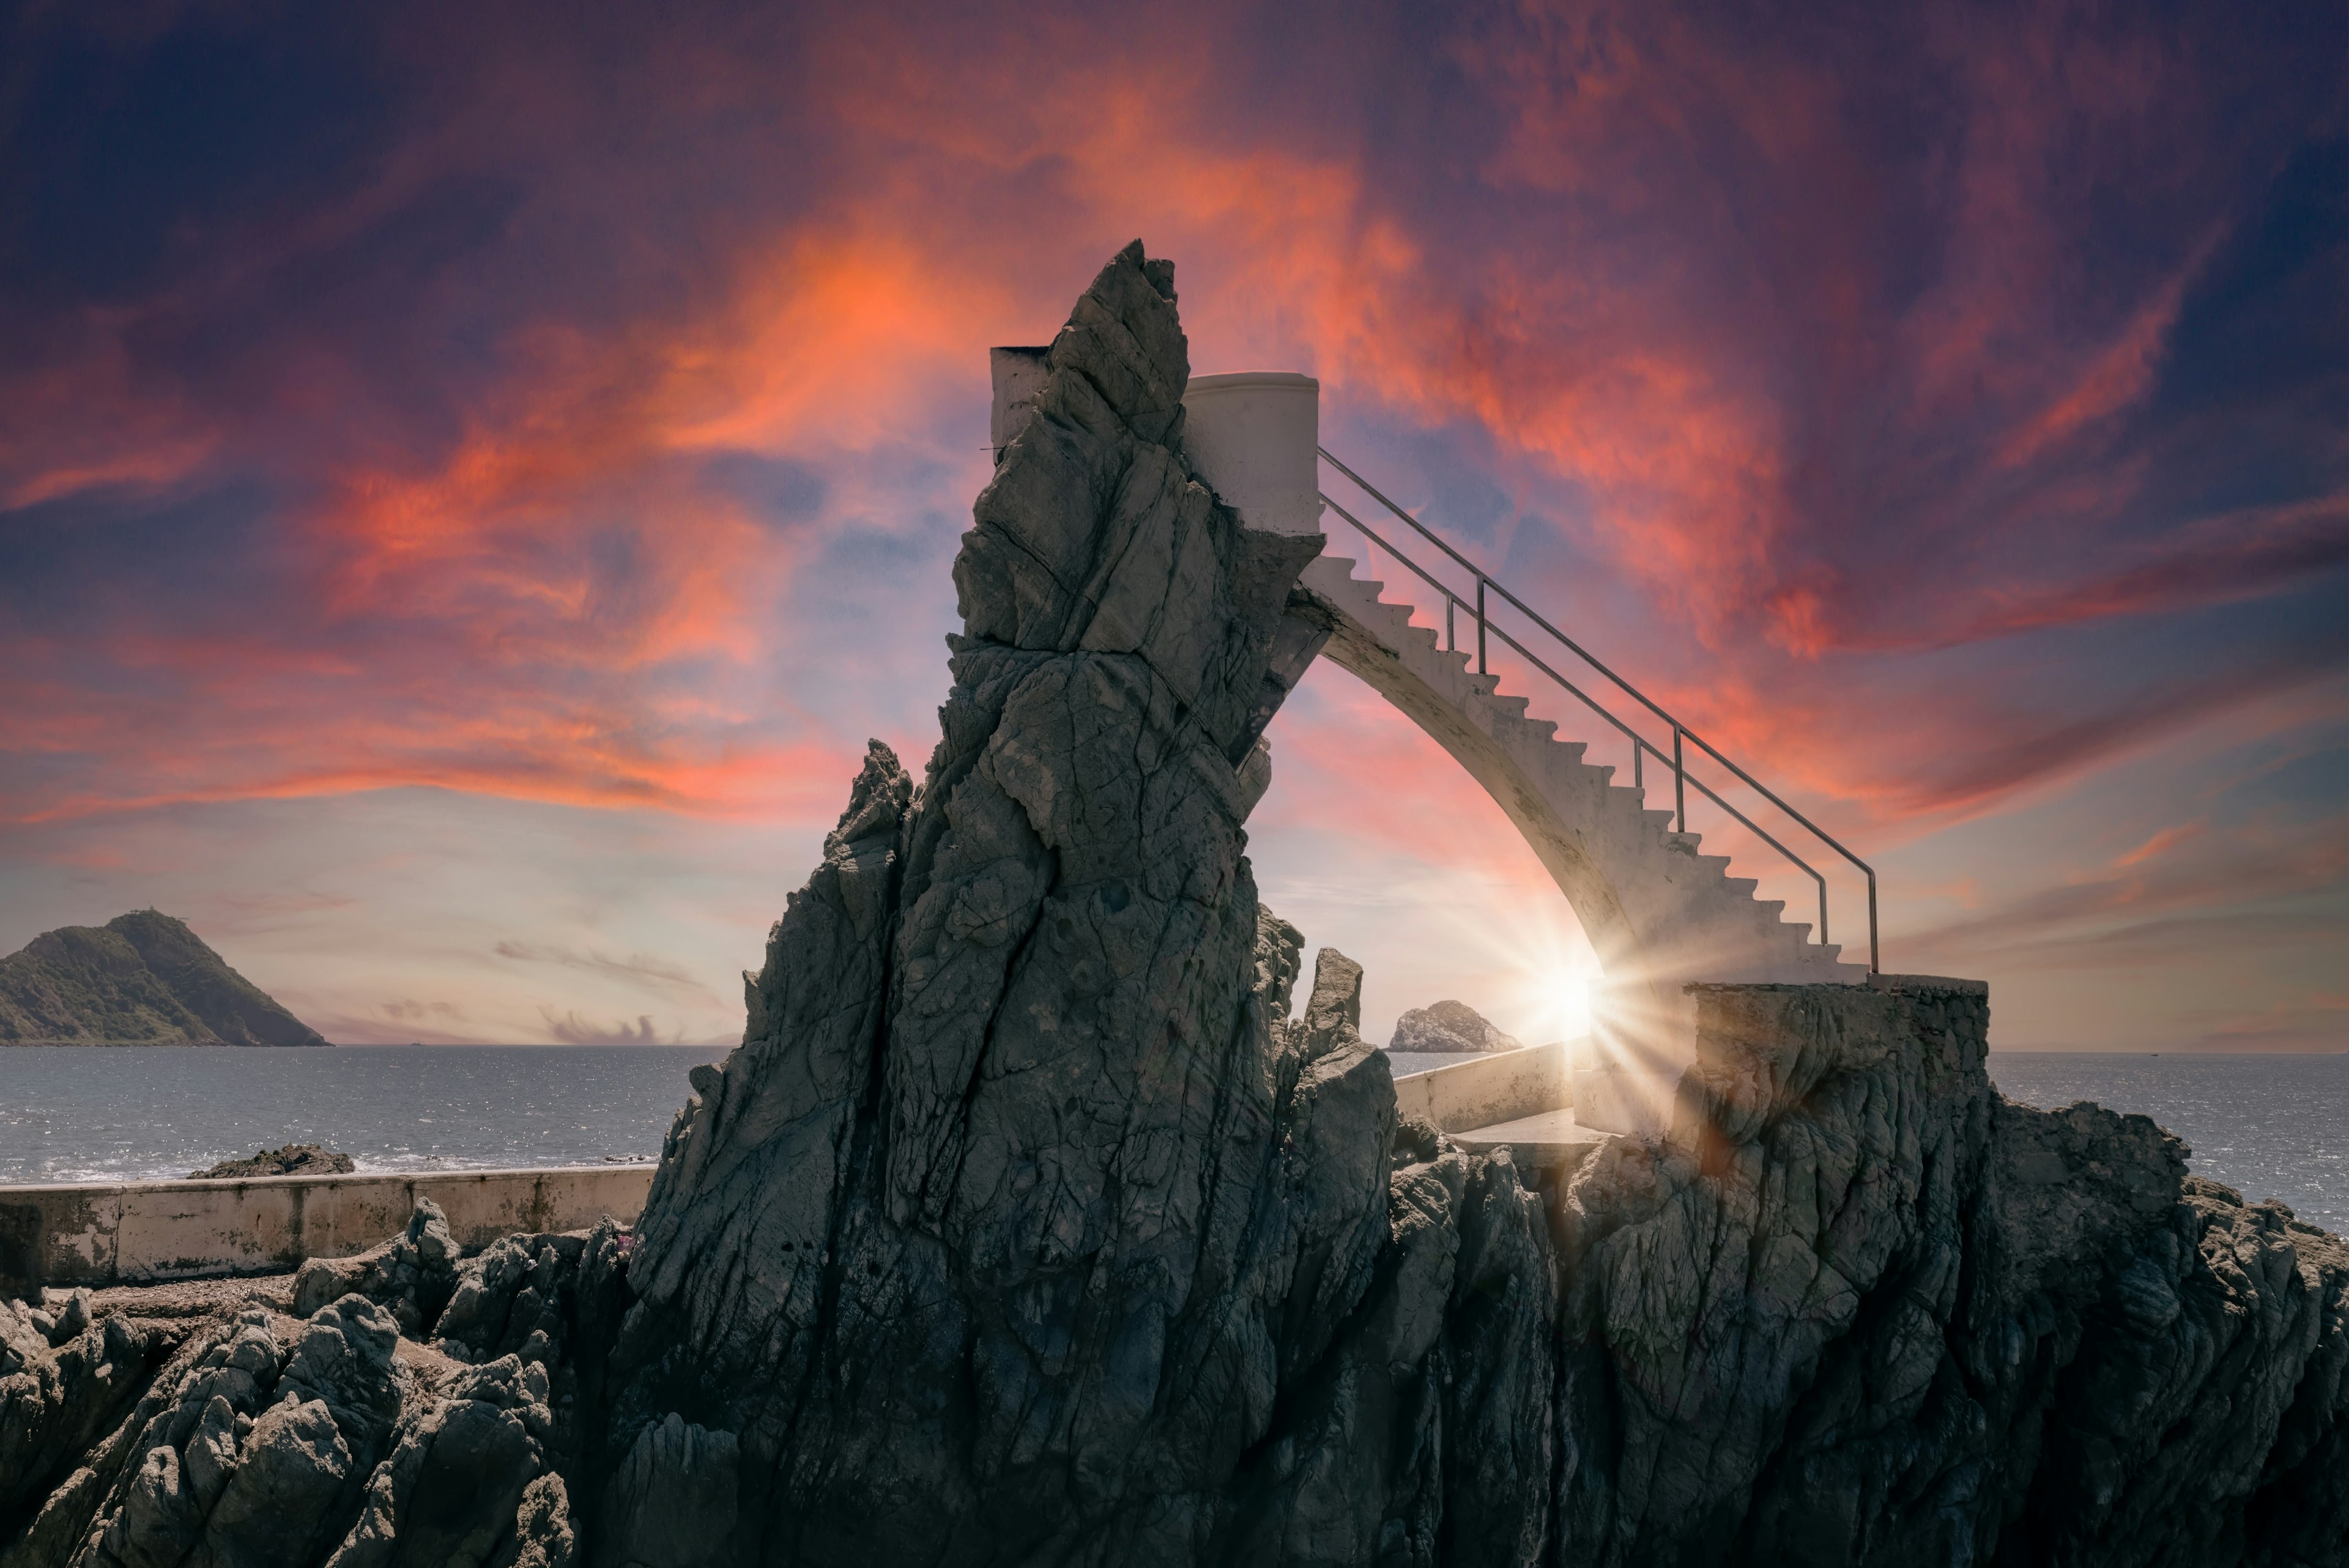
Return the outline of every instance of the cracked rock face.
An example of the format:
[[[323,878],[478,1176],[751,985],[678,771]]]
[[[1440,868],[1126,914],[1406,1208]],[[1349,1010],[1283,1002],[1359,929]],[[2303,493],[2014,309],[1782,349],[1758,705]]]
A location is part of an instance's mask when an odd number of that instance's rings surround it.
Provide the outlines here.
[[[876,745],[810,886],[793,897],[750,988],[747,1044],[705,1081],[669,1140],[630,1275],[639,1299],[621,1334],[610,1460],[634,1474],[643,1433],[657,1425],[734,1434],[744,1502],[730,1548],[780,1561],[931,1561],[984,1539],[1009,1555],[1089,1561],[1138,1551],[1194,1561],[1230,1525],[1234,1476],[1268,1433],[1278,1404],[1369,1287],[1383,1227],[1392,1093],[1383,1061],[1350,1032],[1285,1030],[1298,943],[1258,910],[1241,827],[1265,780],[1257,737],[1274,634],[1296,574],[1319,542],[1253,532],[1191,476],[1180,445],[1187,364],[1168,267],[1132,248],[1102,271],[1052,346],[1033,419],[1007,450],[955,567],[966,631],[952,640],[954,683],[921,789]]]
[[[1580,1173],[1558,1206],[1568,1278],[1557,1410],[1570,1449],[1559,1480],[1555,1549],[1564,1563],[2339,1564],[2349,1535],[2349,1246],[2183,1171],[2185,1150],[2149,1120],[2083,1105],[2053,1113],[2004,1102],[1983,1073],[1984,1002],[1961,992],[1724,985],[1700,994],[1700,1064],[1682,1082],[1680,1120],[1665,1141],[1610,1143]]]

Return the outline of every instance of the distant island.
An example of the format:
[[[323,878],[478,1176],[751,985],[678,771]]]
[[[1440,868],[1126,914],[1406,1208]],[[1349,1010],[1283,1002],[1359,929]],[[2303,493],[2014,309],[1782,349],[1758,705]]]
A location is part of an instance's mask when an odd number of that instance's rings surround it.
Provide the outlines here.
[[[0,1045],[148,1046],[169,1045],[316,1047],[331,1044],[264,992],[236,973],[182,922],[152,910],[126,913],[100,927],[70,926],[42,934],[20,951],[0,961]]]
[[[1406,1010],[1399,1018],[1388,1047],[1391,1051],[1417,1054],[1485,1053],[1520,1049],[1522,1042],[1500,1030],[1463,1002],[1447,998],[1427,1007]]]

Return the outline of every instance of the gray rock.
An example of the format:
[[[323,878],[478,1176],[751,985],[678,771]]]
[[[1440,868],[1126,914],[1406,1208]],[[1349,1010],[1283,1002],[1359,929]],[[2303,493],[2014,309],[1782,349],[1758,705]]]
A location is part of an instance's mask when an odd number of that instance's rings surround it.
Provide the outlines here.
[[[688,1568],[720,1558],[738,1522],[740,1448],[733,1432],[706,1430],[672,1414],[640,1431],[612,1480],[606,1501],[603,1559],[630,1568]]]
[[[0,1531],[38,1511],[47,1498],[86,1463],[85,1455],[132,1411],[150,1377],[172,1348],[172,1338],[154,1328],[117,1318],[90,1322],[86,1295],[80,1295],[44,1330],[25,1302],[0,1299]],[[67,1331],[78,1320],[78,1332]]]
[[[578,1545],[567,1490],[561,1475],[550,1473],[538,1478],[527,1485],[518,1506],[510,1547],[492,1561],[492,1568],[573,1568],[578,1561]]]
[[[2184,1178],[2184,1149],[2147,1120],[2081,1106],[2052,1113],[2002,1102],[1982,1069],[1985,1010],[1978,996],[1925,987],[1891,993],[1759,986],[1712,988],[1700,997],[1701,1065],[1682,1085],[1682,1118],[1665,1141],[1610,1143],[1582,1170],[1560,1204],[1568,1282],[1561,1408],[1571,1439],[1555,1538],[1573,1560],[1604,1563],[1679,1563],[1736,1538],[1730,1563],[2335,1563],[2349,1519],[2349,1476],[2311,1455],[2337,1456],[2349,1405],[2323,1373],[2349,1318],[2323,1305],[2349,1293],[2349,1249]]]
[[[174,1568],[194,1545],[203,1518],[183,1484],[179,1453],[168,1446],[150,1450],[135,1474],[122,1505],[109,1524],[96,1549],[96,1562],[110,1568]]]
[[[1521,1048],[1519,1041],[1496,1028],[1472,1008],[1457,1000],[1443,1000],[1424,1008],[1409,1009],[1399,1016],[1388,1049],[1410,1053],[1468,1053],[1506,1051]]]
[[[249,1159],[232,1158],[190,1173],[190,1180],[229,1180],[286,1175],[324,1175],[351,1173],[357,1167],[349,1155],[315,1144],[289,1143],[276,1149],[262,1149]]]
[[[507,1357],[460,1375],[442,1398],[422,1404],[404,1416],[390,1454],[370,1478],[360,1516],[328,1563],[328,1568],[475,1568],[516,1554],[518,1524],[528,1487],[543,1472],[546,1455],[541,1440],[552,1432],[553,1419],[545,1403],[549,1385],[543,1368]]]
[[[295,1277],[295,1315],[305,1317],[346,1295],[359,1294],[388,1310],[402,1332],[419,1336],[438,1319],[458,1287],[459,1249],[440,1207],[429,1199],[419,1200],[402,1233],[378,1247],[344,1259],[312,1258],[303,1263]]]
[[[318,1550],[332,1537],[331,1527],[322,1528],[344,1496],[355,1468],[354,1455],[328,1406],[323,1400],[289,1398],[260,1414],[239,1450],[233,1473],[206,1521],[202,1545],[191,1559],[192,1568],[304,1568],[318,1560]]]

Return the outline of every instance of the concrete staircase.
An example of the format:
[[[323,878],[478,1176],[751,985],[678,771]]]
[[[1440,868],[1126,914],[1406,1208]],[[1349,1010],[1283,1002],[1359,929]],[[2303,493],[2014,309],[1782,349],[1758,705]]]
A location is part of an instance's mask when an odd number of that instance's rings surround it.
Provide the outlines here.
[[[1568,899],[1599,955],[1603,972],[1590,1045],[1572,1071],[1574,1116],[1583,1126],[1618,1132],[1653,1131],[1669,1114],[1671,1088],[1693,1057],[1693,1006],[1682,989],[1692,982],[1865,984],[1868,966],[1841,961],[1838,946],[1811,942],[1811,924],[1785,920],[1783,901],[1755,899],[1756,880],[1731,875],[1728,856],[1703,854],[1699,834],[1675,830],[1675,811],[1650,807],[1644,789],[1616,782],[1617,768],[1588,762],[1586,740],[1558,738],[1558,723],[1528,716],[1529,698],[1499,692],[1499,676],[1476,673],[1469,648],[1447,648],[1434,628],[1413,625],[1413,605],[1387,599],[1384,583],[1359,574],[1357,562],[1326,553],[1302,574],[1295,608],[1329,632],[1319,654],[1358,676],[1443,746],[1499,803]],[[1671,771],[1651,768],[1651,778],[1671,797]],[[1594,731],[1606,724],[1580,708]]]

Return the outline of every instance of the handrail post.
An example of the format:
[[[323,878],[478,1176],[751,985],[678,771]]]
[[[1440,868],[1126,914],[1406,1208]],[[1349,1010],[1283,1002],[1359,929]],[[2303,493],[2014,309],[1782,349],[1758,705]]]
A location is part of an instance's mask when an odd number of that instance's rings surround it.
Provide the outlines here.
[[[1487,674],[1486,643],[1485,578],[1480,571],[1477,575],[1477,600],[1476,603],[1478,674],[1482,676]]]
[[[1877,885],[1875,873],[1872,868],[1867,870],[1868,891],[1869,944],[1870,952],[1869,967],[1871,975],[1880,974],[1877,916]]]
[[[1672,729],[1675,832],[1686,836],[1686,742],[1692,740],[1733,776],[1867,877],[1870,975],[1880,974],[1880,934],[1876,870],[1704,738],[1689,732],[1669,712],[1501,584],[1491,579],[1470,559],[1324,448],[1316,447],[1318,459],[1325,460],[1458,567],[1475,577],[1476,674],[1489,678],[1488,585],[1544,633]],[[1383,548],[1402,567],[1446,597],[1445,651],[1458,653],[1456,612],[1466,603],[1447,585],[1324,491],[1321,503],[1361,531],[1365,542],[1365,567],[1375,572],[1377,552]],[[1644,793],[1644,754],[1658,749],[1503,628],[1500,640],[1632,741],[1634,786]],[[1828,944],[1830,913],[1825,877],[1703,782],[1696,780],[1698,791],[1819,884],[1819,941]]]
[[[1675,795],[1676,832],[1686,834],[1684,786],[1685,779],[1682,748],[1682,730],[1676,722],[1673,727],[1674,750],[1673,755]]]

